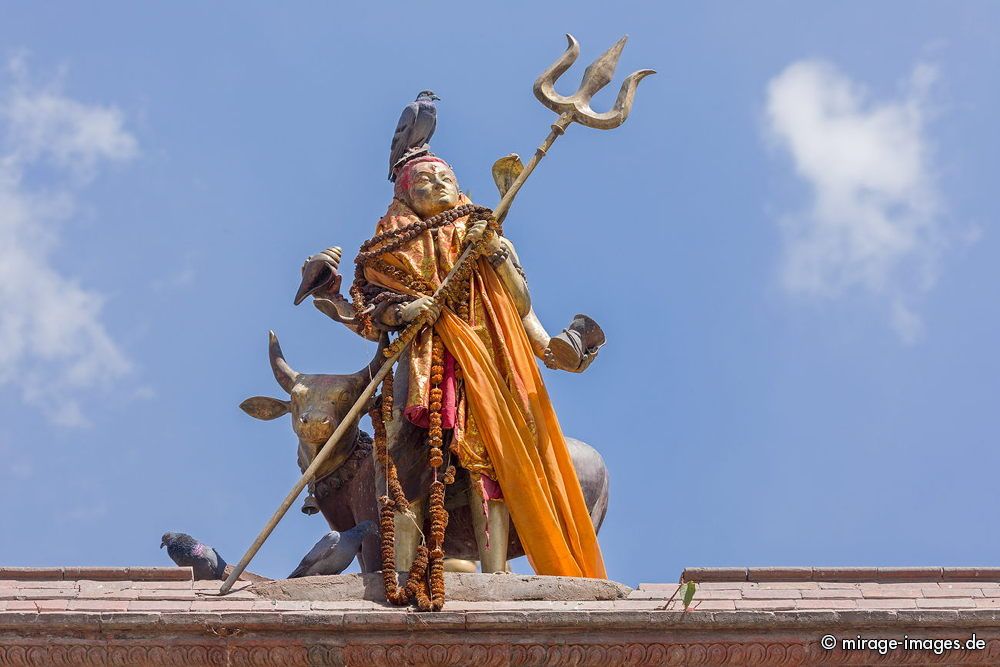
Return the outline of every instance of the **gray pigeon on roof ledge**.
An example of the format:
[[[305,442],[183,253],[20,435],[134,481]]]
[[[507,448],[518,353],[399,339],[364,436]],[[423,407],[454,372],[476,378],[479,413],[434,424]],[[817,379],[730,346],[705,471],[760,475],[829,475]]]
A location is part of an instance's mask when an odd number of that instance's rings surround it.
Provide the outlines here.
[[[224,579],[224,573],[227,563],[215,549],[200,542],[188,534],[182,533],[169,532],[162,535],[160,548],[167,547],[167,552],[171,559],[179,566],[184,567],[188,566],[192,567],[195,580],[217,580]]]
[[[359,552],[364,538],[370,534],[377,534],[378,530],[376,525],[373,521],[367,520],[344,532],[330,531],[320,539],[306,555],[288,578],[294,578],[319,575],[334,575],[342,573],[351,563]]]

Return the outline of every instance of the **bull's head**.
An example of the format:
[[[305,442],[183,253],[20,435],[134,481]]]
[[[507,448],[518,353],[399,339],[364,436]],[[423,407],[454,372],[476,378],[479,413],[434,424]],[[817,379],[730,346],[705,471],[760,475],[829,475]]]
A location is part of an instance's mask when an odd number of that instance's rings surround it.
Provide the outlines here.
[[[240,409],[256,419],[269,420],[291,413],[293,428],[299,440],[298,462],[301,470],[305,470],[342,421],[379,368],[383,358],[384,338],[371,362],[359,371],[348,375],[306,374],[297,372],[286,362],[275,333],[269,332],[269,354],[272,371],[277,382],[289,395],[290,400],[259,396],[248,398],[240,404]],[[321,479],[341,466],[352,453],[358,434],[357,418],[341,439],[334,446],[334,452],[318,472],[315,479]],[[304,512],[315,513],[316,509],[308,500]]]

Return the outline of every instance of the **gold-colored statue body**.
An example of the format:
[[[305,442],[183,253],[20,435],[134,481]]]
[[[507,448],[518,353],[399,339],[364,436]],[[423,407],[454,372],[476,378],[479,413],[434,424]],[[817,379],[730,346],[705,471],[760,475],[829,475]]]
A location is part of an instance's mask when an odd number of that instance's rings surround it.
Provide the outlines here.
[[[493,266],[514,301],[536,356],[551,367],[581,373],[597,355],[596,349],[589,350],[574,362],[561,367],[549,352],[552,339],[533,312],[527,283],[519,267],[517,255],[513,243],[505,237],[494,236],[487,242],[486,254],[494,254],[503,249],[507,250]],[[472,508],[487,507],[486,513],[473,510],[472,515],[482,572],[503,572],[507,570],[507,545],[509,530],[509,514],[503,500],[484,499],[481,485],[471,484],[469,491],[469,503]],[[405,204],[423,219],[451,210],[461,203],[461,194],[457,178],[452,169],[438,161],[415,165],[404,195]],[[398,570],[408,570],[423,536],[421,529],[426,511],[427,497],[414,499],[407,513],[396,513],[396,565]],[[422,296],[397,309],[387,308],[376,309],[375,316],[381,329],[394,330],[423,318],[433,321],[439,316],[441,306],[433,296]],[[463,243],[473,243],[483,236],[487,226],[485,221],[474,224],[464,232]],[[387,430],[391,447],[394,437],[402,432],[403,410],[397,410]],[[332,257],[340,257],[340,248],[332,248],[317,257],[329,265]]]

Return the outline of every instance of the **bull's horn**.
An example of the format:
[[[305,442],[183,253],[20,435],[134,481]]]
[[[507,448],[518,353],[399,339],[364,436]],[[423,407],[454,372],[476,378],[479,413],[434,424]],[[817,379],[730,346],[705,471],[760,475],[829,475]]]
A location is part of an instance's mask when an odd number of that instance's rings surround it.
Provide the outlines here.
[[[368,365],[357,372],[353,374],[367,381],[371,379],[379,371],[386,359],[383,352],[388,345],[388,333],[383,333],[379,340],[378,347],[373,359]]]
[[[273,331],[269,331],[269,354],[270,364],[275,378],[278,383],[284,390],[290,394],[299,376],[299,374],[291,368],[285,360],[277,337]]]

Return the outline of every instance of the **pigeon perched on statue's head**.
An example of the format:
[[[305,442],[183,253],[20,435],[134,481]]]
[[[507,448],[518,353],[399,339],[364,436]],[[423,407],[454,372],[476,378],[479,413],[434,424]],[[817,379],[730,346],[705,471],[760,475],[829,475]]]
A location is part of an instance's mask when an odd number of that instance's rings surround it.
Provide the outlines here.
[[[218,552],[213,548],[200,542],[186,533],[167,532],[162,536],[160,548],[167,547],[167,552],[171,559],[179,566],[183,567],[188,566],[192,567],[195,580],[213,580],[222,579],[227,564]]]
[[[401,113],[391,144],[389,162],[389,180],[394,181],[396,169],[411,155],[422,149],[426,152],[427,146],[436,128],[436,107],[434,102],[440,99],[433,91],[425,90],[419,93],[415,101],[406,106]]]
[[[377,535],[378,529],[374,522],[367,520],[344,532],[331,531],[318,541],[288,578],[294,578],[317,575],[332,575],[339,574],[347,568],[361,549],[363,539],[369,535]]]

